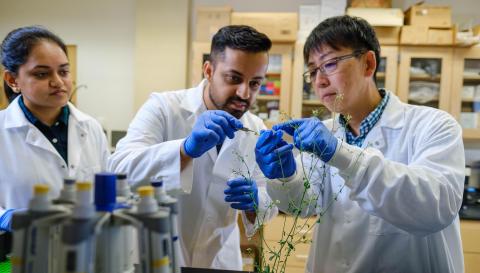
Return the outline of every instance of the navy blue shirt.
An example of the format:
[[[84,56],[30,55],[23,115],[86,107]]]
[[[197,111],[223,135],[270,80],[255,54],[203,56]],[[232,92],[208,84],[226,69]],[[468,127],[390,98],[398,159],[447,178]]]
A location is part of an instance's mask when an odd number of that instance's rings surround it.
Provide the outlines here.
[[[21,95],[18,101],[19,105],[28,121],[41,131],[42,133],[50,142],[65,161],[68,165],[68,126],[69,110],[68,106],[64,106],[61,110],[59,117],[51,127],[43,123],[31,113],[25,105]]]

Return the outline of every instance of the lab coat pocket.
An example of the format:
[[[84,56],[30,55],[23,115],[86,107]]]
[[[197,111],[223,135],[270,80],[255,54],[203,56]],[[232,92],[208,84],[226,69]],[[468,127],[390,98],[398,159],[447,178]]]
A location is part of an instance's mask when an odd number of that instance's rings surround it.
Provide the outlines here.
[[[399,234],[407,234],[406,232],[396,227],[382,219],[376,216],[370,215],[369,218],[369,233],[373,235],[380,235]]]

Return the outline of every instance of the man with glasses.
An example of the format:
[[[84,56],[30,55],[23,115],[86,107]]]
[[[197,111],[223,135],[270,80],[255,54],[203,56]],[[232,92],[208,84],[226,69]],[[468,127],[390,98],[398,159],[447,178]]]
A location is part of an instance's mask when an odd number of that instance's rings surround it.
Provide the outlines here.
[[[364,19],[346,16],[328,18],[319,24],[308,37],[304,49],[304,58],[308,68],[304,75],[321,101],[330,111],[338,113],[333,119],[323,122],[316,118],[298,119],[275,125],[272,130],[262,132],[256,146],[256,160],[265,175],[274,180],[266,186],[272,199],[279,200],[278,207],[288,213],[299,213],[303,216],[318,215],[322,219],[316,224],[306,272],[464,272],[458,213],[462,200],[465,162],[461,128],[449,114],[434,108],[410,105],[400,101],[392,91],[376,88],[375,75],[380,57],[380,47],[374,31]],[[282,140],[282,131],[293,136],[293,145]],[[294,147],[303,151],[295,161],[292,151]]]
[[[256,132],[266,128],[261,119],[248,112],[249,108],[254,102],[267,71],[268,58],[271,42],[267,36],[248,26],[227,26],[220,29],[212,39],[210,57],[203,67],[205,79],[196,87],[184,90],[158,93],[153,93],[130,124],[126,137],[120,140],[108,164],[109,171],[127,173],[132,184],[146,183],[151,179],[163,179],[168,192],[178,192],[179,216],[179,235],[182,257],[181,266],[242,270],[239,230],[237,219],[240,210],[247,233],[254,234],[256,218],[269,221],[278,211],[267,194],[264,180],[251,153],[254,149],[257,137],[253,132],[241,130],[248,128]],[[236,176],[233,172],[242,172]]]

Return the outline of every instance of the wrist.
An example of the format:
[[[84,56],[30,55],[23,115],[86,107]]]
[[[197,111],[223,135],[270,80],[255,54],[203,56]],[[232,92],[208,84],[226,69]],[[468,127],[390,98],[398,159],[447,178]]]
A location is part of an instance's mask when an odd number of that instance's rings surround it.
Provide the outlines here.
[[[189,151],[189,146],[190,148],[189,142],[190,136],[186,138],[182,144],[181,147],[180,151],[182,156],[190,158],[193,158],[191,159],[198,157],[198,156],[193,155],[192,151]]]

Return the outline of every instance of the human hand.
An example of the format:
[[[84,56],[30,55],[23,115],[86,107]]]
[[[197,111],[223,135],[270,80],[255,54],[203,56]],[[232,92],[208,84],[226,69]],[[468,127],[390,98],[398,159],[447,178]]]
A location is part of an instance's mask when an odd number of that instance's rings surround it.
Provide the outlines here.
[[[9,209],[5,211],[0,218],[0,230],[6,231],[8,232],[12,232],[11,226],[13,213],[16,211],[24,211],[27,209]]]
[[[257,163],[264,174],[268,179],[284,178],[292,176],[295,172],[296,168],[295,160],[292,152],[293,146],[282,139],[283,133],[280,131],[265,130],[260,132],[260,135],[257,141],[255,150],[256,160]]]
[[[241,177],[232,179],[227,182],[228,188],[224,191],[225,195],[225,202],[231,202],[230,206],[235,209],[242,210],[249,212],[255,212],[258,205],[258,190],[256,182],[253,180],[249,180],[243,177]]]
[[[333,157],[336,149],[338,140],[326,127],[318,118],[307,118],[305,119],[300,119],[292,120],[282,123],[273,126],[273,130],[282,130],[293,136],[295,146],[300,150],[316,154],[322,161],[327,162]]]
[[[184,150],[187,155],[193,158],[199,157],[212,148],[219,144],[223,143],[226,137],[232,139],[234,136],[234,132],[243,127],[243,124],[237,119],[225,111],[217,110],[210,110],[201,114],[197,119],[191,133],[184,142]]]

